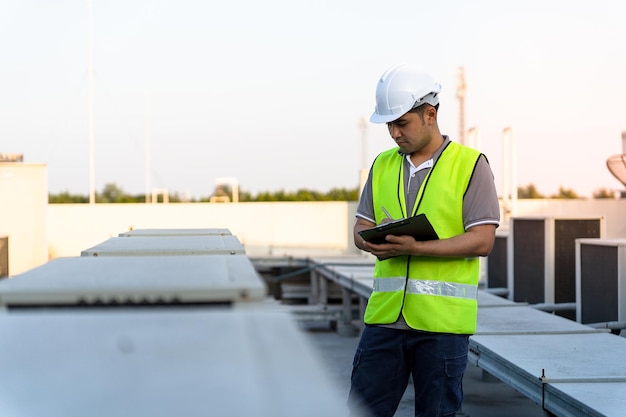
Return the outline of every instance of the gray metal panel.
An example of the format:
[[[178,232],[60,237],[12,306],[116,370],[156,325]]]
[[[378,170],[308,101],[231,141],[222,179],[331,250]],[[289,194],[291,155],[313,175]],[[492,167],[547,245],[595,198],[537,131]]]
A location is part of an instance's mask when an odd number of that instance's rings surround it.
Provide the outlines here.
[[[209,228],[207,229],[137,229],[124,232],[119,234],[119,237],[154,237],[177,236],[213,236],[217,235],[219,236],[232,235],[229,229],[223,228]]]
[[[480,291],[479,289],[477,296],[477,300],[479,307],[486,307],[515,306],[520,305],[525,306],[528,304],[519,304],[512,301],[485,291]]]
[[[560,416],[623,416],[626,400],[626,363],[623,359],[626,351],[626,339],[606,333],[588,333],[560,334],[512,335],[474,335],[470,340],[470,360],[541,405],[543,397],[546,402],[546,409]],[[543,371],[547,379],[545,392],[541,378]],[[580,383],[587,385],[586,390],[574,387]],[[569,393],[576,391],[576,397],[568,397]]]
[[[314,417],[346,415],[345,398],[338,397],[339,392],[307,340],[287,314],[263,312],[257,309],[229,311],[125,313],[120,312],[68,314],[0,314],[0,370],[0,416],[42,417],[88,416],[92,417],[133,416],[167,417],[246,416],[277,417],[308,416]]]
[[[626,393],[626,378],[623,382],[591,382],[587,383],[581,382],[573,383],[569,382],[561,383],[551,383],[546,386],[546,405],[556,416],[593,416],[612,417],[624,416],[626,408],[626,396],[622,393]]]
[[[503,335],[518,334],[527,334],[531,335],[543,333],[559,334],[562,333],[605,333],[605,331],[591,328],[567,319],[552,314],[548,314],[530,307],[517,305],[506,306],[502,305],[496,308],[488,308],[479,304],[476,335],[491,334]]]
[[[93,257],[57,258],[41,266],[7,280],[0,281],[0,305],[27,304],[75,304],[81,302],[92,303],[98,300],[104,304],[117,303],[162,300],[166,302],[176,301],[185,303],[198,302],[234,302],[262,300],[266,294],[265,284],[257,274],[249,259],[244,255],[202,255],[186,256],[182,256]]]
[[[337,283],[362,297],[367,299],[371,294],[373,288],[374,278],[374,266],[368,263],[352,263],[348,262],[342,265],[339,261],[336,264],[328,263],[324,266],[316,269],[320,274],[328,279]]]
[[[160,255],[187,255],[210,254],[244,254],[245,250],[236,236],[181,236],[159,237],[135,237],[131,239],[123,237],[113,237],[91,248],[82,251],[80,256],[137,256]]]

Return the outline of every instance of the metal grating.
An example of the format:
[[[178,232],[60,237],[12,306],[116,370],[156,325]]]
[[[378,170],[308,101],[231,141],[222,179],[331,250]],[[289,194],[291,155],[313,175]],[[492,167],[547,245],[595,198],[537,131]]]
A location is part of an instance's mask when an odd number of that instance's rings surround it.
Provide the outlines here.
[[[546,263],[545,254],[545,223],[543,219],[512,219],[514,227],[513,234],[513,256],[512,260],[513,268],[513,287],[514,301],[533,303],[541,303],[545,302],[544,286],[544,272]]]
[[[598,323],[618,320],[618,254],[617,247],[581,244],[580,249],[581,299],[580,303],[581,313],[580,323]]]
[[[496,236],[493,249],[487,259],[487,284],[488,288],[508,288],[507,277],[508,271],[507,236]]]
[[[575,302],[576,298],[575,273],[576,262],[575,257],[575,238],[600,238],[600,219],[556,219],[554,222],[554,302],[558,303]]]
[[[577,258],[576,269],[577,313],[576,320],[582,323],[593,323],[597,324],[604,323],[617,325],[617,329],[621,329],[620,323],[626,322],[626,238],[608,239],[587,239],[576,239],[576,248]]]
[[[602,217],[592,218],[567,218],[539,217],[537,218],[512,218],[512,230],[513,238],[509,245],[512,267],[510,267],[509,288],[513,288],[512,300],[531,304],[544,303],[552,304],[576,303],[576,238],[602,238],[604,224]],[[557,313],[575,321],[575,312],[561,311]]]

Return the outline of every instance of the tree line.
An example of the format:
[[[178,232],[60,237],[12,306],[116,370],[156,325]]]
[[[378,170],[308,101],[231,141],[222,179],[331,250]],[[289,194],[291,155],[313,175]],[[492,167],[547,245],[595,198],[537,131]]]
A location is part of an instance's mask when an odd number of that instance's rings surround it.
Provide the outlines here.
[[[304,189],[293,191],[265,191],[254,194],[240,189],[238,193],[239,202],[267,202],[290,201],[358,201],[359,191],[358,187],[352,188],[334,188],[327,192]],[[124,191],[123,188],[112,182],[104,186],[102,192],[95,192],[95,203],[143,203],[147,202],[145,194],[130,194]],[[187,197],[178,193],[172,193],[167,196],[170,203],[185,202],[212,202],[212,198],[220,197],[219,201],[232,201],[232,191],[229,186],[221,185],[211,195],[197,199]],[[90,198],[86,195],[74,194],[65,191],[57,194],[49,193],[48,202],[52,204],[79,203],[88,203]],[[163,195],[159,195],[159,202],[162,202]]]
[[[536,186],[532,183],[522,187],[518,187],[518,198],[523,199],[543,199],[547,198],[560,199],[574,199],[581,198],[573,189],[569,189],[562,186],[559,189],[558,193],[550,195],[545,195],[539,192]],[[615,198],[615,194],[613,190],[605,188],[599,188],[594,191],[592,195],[593,198],[600,199]]]
[[[265,191],[254,194],[244,190],[238,191],[239,202],[264,202],[297,201],[357,201],[361,190],[357,187],[352,188],[334,188],[327,192],[304,189],[293,191],[280,190],[276,191]],[[96,192],[95,199],[96,203],[146,203],[146,194],[139,194],[133,195],[126,192],[118,184],[110,183],[104,186],[102,192]],[[518,186],[518,199],[542,199],[546,198],[565,199],[572,199],[581,198],[574,190],[560,187],[558,193],[548,196],[541,193],[533,183],[526,186]],[[168,196],[170,203],[185,202],[208,202],[215,201],[214,197],[221,197],[218,201],[232,201],[232,190],[227,186],[219,186],[211,195],[197,199],[186,197],[178,193],[173,193]],[[48,200],[50,204],[81,203],[88,203],[90,198],[86,195],[74,194],[65,191],[57,194],[50,193]],[[614,192],[609,189],[599,189],[593,192],[593,198],[614,198]]]

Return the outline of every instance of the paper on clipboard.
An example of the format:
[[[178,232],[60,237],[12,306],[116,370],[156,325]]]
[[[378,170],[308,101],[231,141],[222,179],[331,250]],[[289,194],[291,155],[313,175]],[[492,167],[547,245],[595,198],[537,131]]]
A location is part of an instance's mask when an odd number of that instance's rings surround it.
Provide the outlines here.
[[[364,240],[373,243],[385,243],[385,236],[389,234],[394,235],[409,235],[420,241],[431,240],[435,240],[440,239],[424,213],[415,216],[404,219],[397,220],[379,225],[373,228],[360,231],[359,234]]]

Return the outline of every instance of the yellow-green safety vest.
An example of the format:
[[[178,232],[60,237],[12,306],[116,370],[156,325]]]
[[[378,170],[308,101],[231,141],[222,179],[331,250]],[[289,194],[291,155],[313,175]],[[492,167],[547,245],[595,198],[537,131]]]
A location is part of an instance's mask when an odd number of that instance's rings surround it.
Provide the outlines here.
[[[468,258],[413,256],[399,256],[381,261],[377,259],[374,272],[374,286],[365,311],[364,320],[366,324],[390,324],[396,322],[401,313],[408,325],[413,329],[438,333],[473,334],[476,328],[477,294],[479,275],[479,261],[477,257]],[[372,190],[374,210],[377,224],[386,216],[381,207],[386,208],[393,218],[398,218],[425,213],[441,240],[464,233],[463,212],[463,199],[478,159],[481,154],[477,151],[453,142],[449,142],[427,175],[418,192],[414,207],[407,211],[405,198],[404,169],[405,156],[400,154],[396,148],[381,153],[376,159],[372,168]]]

